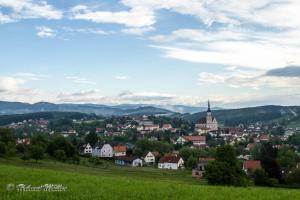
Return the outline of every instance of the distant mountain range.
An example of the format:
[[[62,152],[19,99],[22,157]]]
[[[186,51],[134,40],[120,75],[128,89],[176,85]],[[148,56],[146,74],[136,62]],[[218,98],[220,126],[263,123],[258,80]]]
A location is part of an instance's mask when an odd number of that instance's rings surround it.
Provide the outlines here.
[[[41,102],[33,104],[17,102],[10,102],[0,101],[0,115],[18,114],[22,114],[40,112],[77,112],[82,113],[89,114],[93,113],[97,115],[108,116],[136,115],[144,115],[142,114],[153,115],[157,114],[166,115],[171,115],[175,113],[175,112],[162,108],[146,105],[124,105],[112,106],[93,104],[56,104],[45,102]]]
[[[104,116],[121,116],[128,115],[132,116],[137,115],[161,115],[175,117],[179,117],[195,123],[202,117],[206,115],[206,107],[195,107],[179,105],[163,105],[165,106],[158,105],[136,104],[125,104],[113,106],[93,104],[56,104],[45,102],[41,102],[33,104],[14,102],[8,102],[0,101],[0,115],[5,116],[3,119],[7,119],[8,115],[20,114],[37,113],[40,115],[48,115],[47,112],[60,112],[73,113],[94,114]],[[300,118],[300,106],[282,106],[268,105],[266,106],[253,107],[234,109],[229,109],[213,108],[213,114],[221,124],[228,126],[234,126],[243,123],[249,123],[261,121],[268,121],[282,119]],[[25,116],[17,116],[21,118]]]
[[[197,107],[181,105],[163,105],[141,104],[124,104],[111,106],[107,105],[93,104],[57,104],[45,102],[41,102],[33,104],[17,102],[12,102],[0,101],[0,115],[15,114],[21,114],[39,112],[51,112],[55,111],[66,112],[79,112],[88,114],[93,113],[100,115],[107,116],[118,115],[147,114],[163,114],[168,115],[176,113],[189,113],[191,114],[204,111],[208,108],[204,107]],[[215,111],[221,108],[213,108]]]

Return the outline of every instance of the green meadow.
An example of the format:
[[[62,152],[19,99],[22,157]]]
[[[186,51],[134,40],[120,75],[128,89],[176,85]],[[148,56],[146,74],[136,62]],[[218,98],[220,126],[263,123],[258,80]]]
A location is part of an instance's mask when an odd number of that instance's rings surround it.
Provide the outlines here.
[[[285,199],[283,200],[292,199],[293,200],[300,199],[300,190],[271,188],[248,187],[244,188],[234,187],[209,186],[204,183],[192,178],[189,171],[166,171],[148,167],[142,168],[119,167],[106,163],[97,167],[68,164],[50,161],[41,161],[37,164],[33,162],[24,162],[14,159],[8,160],[0,159],[0,200],[27,200],[38,199],[51,200],[62,199],[71,200],[82,199],[86,200],[91,199],[154,199],[158,200],[165,199],[200,199],[207,200],[216,199],[220,200],[237,199],[243,200],[248,199],[263,200],[267,199],[274,200]],[[6,186],[11,183],[15,185],[22,184],[36,186],[47,184],[61,184],[68,189],[63,192],[48,192],[44,191],[26,192],[19,192],[15,190],[7,191]]]

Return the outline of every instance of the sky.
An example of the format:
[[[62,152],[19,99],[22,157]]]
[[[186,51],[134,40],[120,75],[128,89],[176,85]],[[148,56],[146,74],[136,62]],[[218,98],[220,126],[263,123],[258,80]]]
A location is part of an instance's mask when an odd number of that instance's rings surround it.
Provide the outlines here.
[[[119,104],[162,104],[204,106],[209,98],[213,106],[228,107],[240,107],[266,105],[299,105],[300,99],[300,0],[132,0],[0,0],[0,101],[16,101],[33,103],[43,101],[58,103],[90,103],[114,105]]]

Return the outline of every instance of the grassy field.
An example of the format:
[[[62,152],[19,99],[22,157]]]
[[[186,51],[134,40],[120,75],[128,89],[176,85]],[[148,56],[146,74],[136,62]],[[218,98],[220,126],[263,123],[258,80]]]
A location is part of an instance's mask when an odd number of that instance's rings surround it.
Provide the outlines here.
[[[190,173],[187,171],[176,172],[172,171],[163,171],[152,168],[141,168],[137,169],[107,165],[96,167],[79,166],[60,163],[55,163],[51,161],[44,161],[38,164],[30,162],[24,163],[21,161],[0,159],[0,199],[6,200],[23,199],[43,199],[47,200],[62,199],[86,199],[154,199],[158,200],[163,199],[201,199],[205,200],[216,199],[226,200],[231,199],[253,199],[257,200],[264,199],[276,200],[283,199],[300,199],[300,190],[264,188],[250,187],[244,188],[224,187],[208,186],[190,177]],[[68,188],[66,192],[27,192],[7,191],[5,186],[9,183],[16,184],[23,184],[35,186],[46,184],[62,184]]]

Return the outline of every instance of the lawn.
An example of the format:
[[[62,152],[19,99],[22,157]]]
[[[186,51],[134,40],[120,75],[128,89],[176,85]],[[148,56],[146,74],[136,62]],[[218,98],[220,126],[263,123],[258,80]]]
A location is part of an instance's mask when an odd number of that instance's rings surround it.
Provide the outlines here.
[[[79,166],[59,163],[55,163],[51,161],[44,161],[38,164],[30,162],[23,164],[14,160],[8,160],[4,163],[4,159],[0,159],[0,199],[6,200],[23,199],[43,199],[47,200],[62,199],[71,200],[82,199],[154,199],[158,200],[163,199],[201,199],[205,200],[216,199],[253,199],[257,200],[262,199],[268,199],[272,200],[281,199],[300,199],[300,190],[250,187],[245,188],[223,187],[210,186],[204,185],[188,176],[188,172],[163,171],[152,168],[146,168],[138,169],[123,167],[115,167],[109,165],[95,168],[91,167]],[[5,186],[9,183],[16,184],[23,184],[35,186],[46,184],[61,184],[67,187],[67,191],[63,192],[27,192],[7,191]]]

